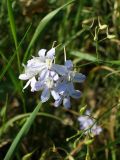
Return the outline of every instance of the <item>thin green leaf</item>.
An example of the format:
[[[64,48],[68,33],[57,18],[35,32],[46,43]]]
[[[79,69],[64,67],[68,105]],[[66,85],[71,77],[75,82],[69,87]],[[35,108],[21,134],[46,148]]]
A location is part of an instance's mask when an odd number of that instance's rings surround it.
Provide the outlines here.
[[[120,65],[120,60],[108,60],[110,61],[106,61],[106,62],[116,65]]]
[[[33,151],[27,154],[22,157],[22,160],[30,160],[33,154],[36,150]]]
[[[12,7],[10,0],[7,0],[7,1],[8,15],[10,23],[10,25],[13,37],[16,49],[18,45],[16,44],[18,44],[17,41],[16,28],[13,14]]]
[[[6,72],[9,68],[16,55],[16,52],[14,52],[14,53],[7,64],[6,67],[5,67],[0,75],[0,81],[2,79]]]
[[[5,105],[3,106],[0,112],[0,115],[2,118],[3,125],[2,125],[4,128],[3,124],[4,126],[6,119],[6,112],[8,104],[8,95],[7,93],[6,98]]]
[[[97,57],[94,56],[88,53],[83,53],[79,51],[72,51],[71,54],[76,56],[80,58],[80,60],[86,60],[94,62],[97,62],[98,61]]]
[[[98,61],[97,57],[94,56],[89,53],[85,53],[78,51],[73,51],[69,53],[80,58],[80,60],[85,60],[93,62],[97,62]],[[103,61],[102,59],[99,59],[99,62],[102,62],[115,65],[120,65],[120,60],[107,60]]]
[[[30,129],[30,128],[34,121],[36,116],[40,109],[41,105],[41,103],[39,103],[31,114],[30,116],[25,123],[15,138],[8,151],[4,159],[5,160],[11,160],[12,157],[15,152],[15,150],[18,145],[22,139],[28,132]]]
[[[10,0],[7,0],[7,1],[8,15],[10,23],[10,26],[14,41],[16,50],[17,59],[19,72],[20,72],[20,58],[18,49],[18,45],[17,36],[15,22],[13,13],[12,6]]]
[[[9,76],[16,90],[17,90],[21,91],[21,87],[20,87],[18,79],[15,74],[10,64],[8,71]],[[0,51],[0,54],[4,61],[5,62],[4,67],[5,69],[6,64],[10,63],[9,62],[8,59],[3,55],[5,54]]]
[[[31,55],[30,54],[29,52],[31,48],[37,39],[39,35],[40,37],[40,34],[46,26],[51,20],[60,10],[64,8],[68,5],[75,1],[76,0],[73,0],[69,2],[62,6],[51,12],[41,20],[37,27],[33,36],[27,49],[25,53],[25,55],[23,59],[23,63],[25,63],[27,58]]]

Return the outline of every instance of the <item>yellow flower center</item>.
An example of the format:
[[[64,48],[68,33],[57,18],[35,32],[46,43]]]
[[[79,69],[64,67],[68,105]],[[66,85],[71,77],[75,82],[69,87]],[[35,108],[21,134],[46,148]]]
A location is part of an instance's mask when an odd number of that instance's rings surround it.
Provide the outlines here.
[[[46,82],[46,86],[47,84],[48,88],[52,88],[54,83],[53,84],[53,80],[50,78],[48,78]]]
[[[52,60],[50,59],[46,59],[46,63],[49,70],[52,66]]]

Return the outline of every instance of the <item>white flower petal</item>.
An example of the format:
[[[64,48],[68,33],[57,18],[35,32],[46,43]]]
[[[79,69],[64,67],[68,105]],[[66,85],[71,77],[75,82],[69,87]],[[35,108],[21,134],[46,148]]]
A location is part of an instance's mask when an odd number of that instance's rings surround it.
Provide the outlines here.
[[[25,74],[20,74],[19,77],[19,79],[23,80],[27,80],[32,77],[30,76],[32,75],[27,74],[23,73]]]
[[[31,81],[32,80],[29,80],[24,87],[23,90],[25,89],[30,85]]]
[[[50,76],[53,77],[55,76],[56,72],[52,71],[50,71]]]
[[[49,70],[47,70],[46,68],[42,70],[39,77],[38,78],[39,81],[44,81],[48,78],[49,74]]]
[[[63,99],[60,97],[59,99],[54,102],[54,106],[57,107],[61,105]]]
[[[34,68],[42,66],[44,62],[42,59],[43,58],[37,57],[33,57],[32,59],[27,61],[27,66],[26,64],[25,69],[27,67],[31,68],[29,67],[34,67]]]
[[[55,74],[54,78],[53,76],[54,81],[57,81],[59,78],[58,74]]]
[[[51,93],[52,97],[53,95],[54,100],[56,100],[60,99],[60,97],[58,93],[54,90],[52,90]]]
[[[45,55],[46,49],[42,49],[38,51],[38,55],[41,57],[45,57]]]
[[[47,101],[50,97],[50,90],[46,87],[45,87],[41,95],[41,100],[43,103]]]
[[[53,48],[49,50],[46,55],[47,58],[54,59],[55,53],[55,48]]]
[[[41,73],[46,67],[44,64],[43,66],[36,67],[38,66],[34,67],[27,67],[25,70],[25,74],[29,77],[32,77],[36,75]],[[28,78],[28,79],[29,79],[30,78]]]
[[[36,58],[32,61],[31,59],[32,62],[28,63],[26,67],[24,68],[27,69],[35,69],[39,68],[39,69],[44,66],[45,66],[45,63],[41,61],[40,62],[40,58],[38,61],[38,58]]]
[[[50,71],[50,76],[54,79],[52,80],[57,81],[59,78],[58,74],[56,72],[52,71]]]
[[[32,59],[27,61],[27,66],[25,67],[33,67],[33,65],[37,64],[34,62],[36,62],[34,58]]]
[[[31,92],[37,91],[36,90],[35,86],[36,82],[36,78],[34,76],[31,80]]]

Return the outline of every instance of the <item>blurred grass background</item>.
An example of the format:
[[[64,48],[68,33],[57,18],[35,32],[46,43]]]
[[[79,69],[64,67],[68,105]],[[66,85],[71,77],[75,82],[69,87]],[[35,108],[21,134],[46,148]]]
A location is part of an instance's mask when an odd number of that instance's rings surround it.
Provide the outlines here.
[[[62,106],[56,109],[52,104],[53,99],[42,105],[41,111],[43,115],[39,113],[28,134],[24,138],[17,149],[14,153],[14,160],[27,160],[31,159],[38,160],[61,160],[65,159],[74,160],[119,160],[120,158],[120,104],[120,59],[119,61],[120,56],[119,52],[120,48],[120,0],[77,0],[58,12],[44,27],[34,43],[30,48],[26,57],[25,58],[26,52],[40,21],[49,13],[70,1],[64,0],[59,1],[55,0],[11,0],[13,16],[9,7],[6,0],[1,0],[0,4],[0,82],[0,159],[3,160],[13,140],[26,120],[26,115],[33,111],[35,107],[39,102],[40,93],[31,93],[29,88],[22,92],[22,86],[24,85],[18,78],[19,74],[23,71],[22,63],[27,61],[32,55],[37,55],[38,49],[43,48],[50,49],[52,45],[53,41],[57,41],[55,45],[62,44],[57,48],[56,61],[62,65],[64,61],[63,47],[66,46],[67,59],[72,59],[75,66],[78,66],[77,70],[85,74],[87,78],[84,84],[75,86],[83,92],[81,99],[77,101],[72,100],[72,106],[70,110],[66,110]],[[76,138],[66,142],[66,138],[73,136],[79,129],[79,124],[76,120],[80,113],[80,108],[86,105],[88,109],[91,109],[94,117],[98,118],[99,125],[103,128],[103,132],[98,136],[94,137],[93,143],[89,145],[89,156],[86,156],[88,146],[83,142],[86,138],[84,135],[75,146],[74,142]],[[107,33],[107,28],[98,30],[100,31],[97,35],[99,23],[100,20],[101,25],[108,25],[108,36]],[[116,37],[109,37],[113,35]]]

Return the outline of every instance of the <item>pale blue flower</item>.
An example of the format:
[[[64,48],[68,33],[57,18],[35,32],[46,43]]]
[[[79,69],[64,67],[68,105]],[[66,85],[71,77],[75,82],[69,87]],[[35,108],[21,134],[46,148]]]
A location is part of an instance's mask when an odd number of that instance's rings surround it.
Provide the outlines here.
[[[46,72],[53,71],[54,71],[60,75],[65,75],[67,72],[67,68],[66,67],[62,65],[54,64],[53,62],[55,58],[55,48],[53,48],[47,52],[45,56],[45,49],[43,49],[38,52],[39,56],[43,61],[42,66],[43,67],[42,72],[43,70],[46,74],[50,74]],[[42,51],[44,50],[44,52]]]
[[[75,83],[80,83],[84,82],[84,81],[86,78],[86,76],[81,73],[79,73],[75,71],[73,71],[73,64],[71,60],[67,60],[65,63],[66,68],[67,66],[68,72],[66,78],[68,81]]]
[[[37,91],[41,90],[42,92],[41,96],[41,100],[42,102],[46,102],[50,97],[51,94],[56,101],[59,97],[59,94],[54,90],[56,83],[56,82],[59,78],[59,76],[56,72],[49,70],[47,71],[43,70],[38,78],[38,80],[35,85],[35,87],[36,91]]]
[[[39,56],[40,57],[34,57],[30,60],[28,60],[27,65],[23,65],[25,69],[24,73],[22,74],[20,74],[19,79],[24,80],[28,80],[28,81],[24,87],[23,89],[27,88],[30,84],[31,88],[31,91],[35,91],[36,90],[35,87],[36,80],[35,76],[36,76],[42,72],[43,69],[44,71],[45,65],[44,67],[45,58],[44,60],[44,55],[46,51],[47,50],[43,49],[38,52]],[[51,52],[54,56],[54,49],[50,49],[52,50],[48,51],[48,55],[52,55],[50,54]]]
[[[55,64],[53,62],[55,58],[55,48],[50,49],[46,54],[46,50],[45,49],[41,49],[38,53],[39,57],[34,57],[30,60],[28,60],[27,65],[24,65],[25,71],[23,74],[20,74],[19,79],[24,80],[28,80],[28,82],[23,89],[24,89],[29,85],[31,86],[33,91],[35,91],[35,89],[31,84],[34,84],[32,83],[31,83],[31,79],[35,78],[36,76],[40,78],[39,79],[47,78],[51,71],[53,71],[61,75],[65,75],[67,73],[67,69],[66,67],[61,65]],[[58,77],[53,77],[56,78]]]
[[[69,82],[64,80],[64,81],[59,83],[58,85],[57,83],[56,92],[59,93],[60,96],[58,100],[56,100],[54,104],[57,108],[62,102],[63,100],[63,106],[64,104],[65,108],[70,108],[71,104],[70,103],[70,97],[77,99],[79,99],[81,95],[81,92],[79,90],[75,90],[74,87],[73,83]]]
[[[102,132],[102,128],[95,123],[95,119],[93,119],[90,117],[91,113],[88,109],[85,113],[85,115],[80,116],[79,115],[78,120],[80,124],[80,128],[83,130],[85,130],[85,134],[92,134],[93,136],[98,135]]]
[[[71,60],[67,60],[64,65],[55,64],[55,48],[51,48],[47,53],[46,49],[43,49],[39,50],[38,55],[38,57],[32,57],[32,59],[30,60],[28,60],[27,65],[24,65],[24,73],[20,74],[19,79],[24,80],[28,80],[28,81],[24,87],[23,89],[27,88],[30,84],[31,88],[31,90],[32,92],[37,91],[41,91],[41,100],[42,102],[46,102],[50,97],[51,94],[55,101],[54,105],[56,106],[56,107],[60,105],[63,101],[63,105],[67,108],[69,108],[71,105],[70,101],[70,97],[77,99],[79,99],[81,95],[81,93],[80,91],[75,89],[73,83],[81,83],[85,80],[85,76],[83,74],[73,71],[73,64]]]
[[[79,99],[81,95],[81,92],[79,90],[75,90],[73,83],[82,83],[85,79],[86,78],[85,75],[84,75],[80,73],[78,73],[74,71],[72,71],[73,67],[73,64],[71,60],[67,60],[65,63],[65,67],[66,66],[68,71],[66,75],[62,76],[59,80],[56,87],[56,92],[59,93],[60,96],[58,100],[55,101],[54,106],[59,107],[57,106],[61,105],[61,104],[63,100],[63,104],[65,108],[70,108],[71,104],[70,101],[70,97],[77,99]]]

